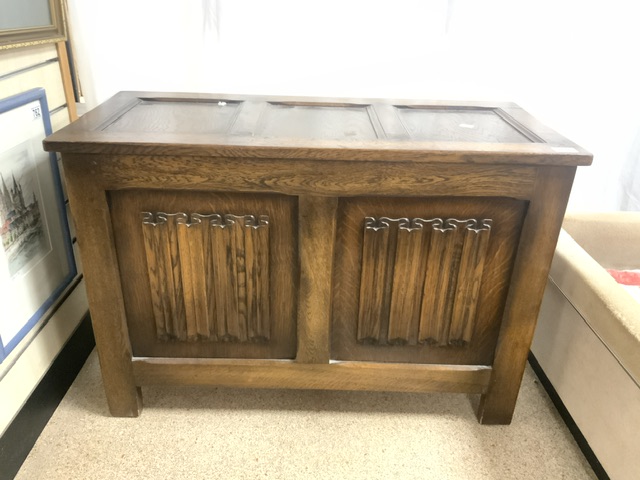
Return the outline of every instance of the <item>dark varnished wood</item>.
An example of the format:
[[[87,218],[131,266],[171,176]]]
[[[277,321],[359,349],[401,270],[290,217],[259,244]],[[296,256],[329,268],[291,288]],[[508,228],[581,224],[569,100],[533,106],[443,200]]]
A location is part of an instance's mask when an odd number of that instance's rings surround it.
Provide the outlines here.
[[[330,359],[330,308],[332,299],[331,284],[335,238],[335,224],[337,199],[329,197],[300,196],[299,204],[300,278],[298,296],[298,340],[297,361],[303,363],[328,363]]]
[[[106,123],[101,130],[108,133],[122,133],[135,132],[139,134],[146,132],[196,134],[206,135],[227,133],[236,122],[242,103],[238,102],[199,101],[181,103],[178,108],[176,102],[149,99],[140,101],[115,119]]]
[[[498,143],[538,143],[542,140],[501,110],[496,108],[466,107],[462,108],[448,107],[400,107],[395,109],[410,138],[414,140]]]
[[[177,223],[179,257],[178,261],[181,267],[181,275],[184,285],[183,296],[187,326],[187,339],[194,341],[201,339],[217,339],[214,327],[215,313],[215,290],[213,279],[211,251],[209,237],[210,229],[205,220],[204,224],[200,215],[194,214],[190,219],[182,217],[182,221]],[[149,257],[149,251],[145,243],[145,249],[147,253],[147,263],[148,269],[152,262]],[[145,227],[143,222],[143,236],[151,229]],[[150,285],[153,298],[155,288]]]
[[[447,166],[412,163],[396,164],[377,161],[361,162],[285,160],[278,158],[267,161],[247,158],[223,158],[159,156],[155,157],[65,154],[64,160],[106,190],[130,188],[147,188],[151,185],[162,185],[166,188],[182,190],[206,190],[236,192],[278,193],[293,195],[331,196],[336,197],[369,195],[373,186],[379,195],[418,196],[456,195],[485,197],[500,196],[528,199],[532,194],[536,171],[533,167],[470,165],[453,165]]]
[[[77,240],[83,253],[83,271],[91,312],[91,318],[100,361],[102,378],[107,395],[107,400],[110,412],[113,416],[132,417],[138,416],[142,403],[141,392],[134,379],[131,361],[132,351],[122,293],[121,279],[113,237],[109,206],[106,193],[73,170],[65,173],[67,182],[67,190],[74,218],[77,223],[76,230]]]
[[[484,393],[491,376],[491,366],[453,366],[392,364],[386,365],[364,362],[340,362],[328,364],[314,364],[286,361],[215,359],[134,359],[133,366],[136,382],[141,385],[167,384],[176,385],[204,385],[234,387],[351,390],[414,392],[444,391],[449,392]]]
[[[375,222],[376,219],[364,219],[365,227],[362,242],[362,268],[359,297],[357,340],[361,342],[379,343],[382,338],[384,327],[381,322],[387,318],[389,307],[390,297],[387,293],[389,289],[385,287],[389,280],[395,247],[391,230],[387,224],[367,226],[369,220]]]
[[[494,371],[487,393],[482,396],[477,416],[481,422],[487,424],[507,424],[511,421],[536,323],[551,262],[567,204],[571,185],[576,171],[576,167],[563,167],[561,168],[541,168],[538,174],[535,193],[530,204],[521,239],[512,282],[493,362]]]
[[[162,192],[150,190],[125,190],[110,192],[111,210],[116,248],[118,252],[129,331],[135,356],[198,357],[294,358],[296,346],[295,305],[291,300],[294,295],[297,244],[294,232],[296,208],[292,197],[265,195],[248,197],[243,195],[199,192]],[[148,237],[154,242],[150,249]]]
[[[389,316],[388,341],[392,344],[401,344],[416,345],[418,339],[417,335],[421,297],[420,293],[424,284],[426,272],[426,262],[429,256],[429,251],[425,246],[426,238],[430,232],[422,226],[416,229],[415,219],[410,220],[414,225],[399,227],[397,231],[395,256],[392,280]],[[361,305],[366,298],[361,295],[360,301]]]
[[[590,163],[590,155],[578,146],[538,123],[514,104],[482,102],[469,103],[405,100],[359,99],[317,99],[289,97],[264,97],[194,94],[162,94],[142,92],[122,92],[95,110],[83,116],[79,121],[49,137],[45,142],[45,149],[73,153],[164,155],[345,160],[349,162],[377,159],[390,162],[463,163],[530,165],[586,165]],[[424,141],[430,135],[411,133],[403,124],[400,116],[388,113],[406,107],[418,112],[436,108],[446,111],[458,111],[454,131],[436,135],[434,141]],[[509,132],[540,140],[521,143],[498,143],[501,137],[492,131],[499,126]],[[173,118],[184,118],[188,110],[195,115],[171,129],[167,122]],[[484,115],[500,119],[492,124],[478,124],[476,117]],[[237,117],[228,118],[225,108],[232,106],[239,102]],[[479,136],[468,137],[466,130],[480,130],[489,137],[483,141]],[[469,121],[464,115],[465,111],[476,115]],[[479,127],[472,129],[458,126],[465,123]],[[288,110],[289,116],[272,115]],[[160,105],[163,121],[156,114]],[[236,129],[233,124],[241,119],[241,125]],[[509,122],[502,121],[502,117],[509,117]],[[223,109],[219,102],[228,103]],[[270,119],[280,120],[271,124]],[[407,130],[407,137],[400,133]]]
[[[196,341],[201,340],[243,342],[269,341],[270,336],[269,303],[269,220],[267,216],[219,214],[143,212],[141,219],[150,291],[158,338],[164,340]]]
[[[527,206],[525,202],[505,198],[473,199],[444,197],[414,199],[386,197],[341,199],[339,207],[334,271],[332,359],[390,362],[491,365],[518,240]],[[370,230],[365,227],[368,217],[394,219],[419,219],[426,226],[405,235],[421,234],[413,246],[403,244],[398,221],[387,221],[391,228],[379,228],[380,220]],[[483,229],[467,243],[467,228],[443,228],[443,219],[492,219],[491,230]],[[405,247],[414,249],[414,263],[408,268]]]
[[[333,105],[329,104],[321,106],[292,103],[268,102],[258,121],[254,135],[265,138],[299,138],[303,139],[344,141],[359,140],[371,140],[379,138],[372,120],[371,106],[347,105]]]
[[[491,224],[491,219],[474,220],[407,218],[365,217],[363,230],[357,341],[370,344],[413,345],[423,344],[444,346],[449,345],[465,346],[471,341]]]
[[[429,258],[427,269],[427,278],[424,283],[423,298],[420,315],[419,336],[421,342],[434,346],[448,346],[448,336],[454,304],[454,298],[458,276],[463,237],[455,228],[442,228],[433,232],[430,237]]]
[[[471,341],[479,298],[479,294],[485,265],[487,259],[486,255],[488,250],[491,224],[484,219],[476,228],[468,226],[464,231],[464,240],[461,255],[456,288],[448,337],[449,344],[466,345]]]
[[[62,152],[84,263],[91,309],[108,401],[113,415],[136,415],[140,407],[139,386],[157,383],[260,387],[469,392],[483,394],[478,416],[483,423],[509,423],[513,411],[549,265],[576,166],[592,162],[589,153],[542,125],[516,105],[504,103],[272,97],[124,92],[45,140],[45,148]]]

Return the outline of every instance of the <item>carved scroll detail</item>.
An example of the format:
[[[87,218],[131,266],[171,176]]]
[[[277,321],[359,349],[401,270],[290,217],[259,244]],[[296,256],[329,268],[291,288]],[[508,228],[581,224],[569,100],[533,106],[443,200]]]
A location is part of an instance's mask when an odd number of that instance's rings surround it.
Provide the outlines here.
[[[267,216],[220,214],[151,213],[142,212],[142,227],[157,337],[161,340],[201,341],[264,342],[270,339],[269,304],[269,220]]]
[[[366,217],[364,226],[357,340],[362,343],[412,345],[422,344],[463,346],[471,341],[492,220],[488,219],[441,219]]]

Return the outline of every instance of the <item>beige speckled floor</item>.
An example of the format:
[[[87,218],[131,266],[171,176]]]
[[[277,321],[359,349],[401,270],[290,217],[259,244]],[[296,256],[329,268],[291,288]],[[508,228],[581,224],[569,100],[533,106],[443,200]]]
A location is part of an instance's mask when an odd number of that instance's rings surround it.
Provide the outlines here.
[[[97,358],[94,352],[50,421],[16,478],[20,480],[119,479],[413,479],[591,479],[596,478],[547,396],[529,368],[526,373],[512,426],[481,426],[475,421],[471,398],[465,395],[254,390],[160,387],[144,389],[145,409],[138,419],[109,418],[100,379]]]

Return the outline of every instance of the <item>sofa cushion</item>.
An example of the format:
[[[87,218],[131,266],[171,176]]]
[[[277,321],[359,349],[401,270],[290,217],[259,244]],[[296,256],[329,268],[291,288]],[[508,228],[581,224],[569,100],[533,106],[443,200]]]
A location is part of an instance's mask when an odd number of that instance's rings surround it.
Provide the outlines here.
[[[573,212],[567,214],[563,222],[563,227],[580,246],[585,250],[601,265],[606,268],[619,269],[640,269],[640,212]]]

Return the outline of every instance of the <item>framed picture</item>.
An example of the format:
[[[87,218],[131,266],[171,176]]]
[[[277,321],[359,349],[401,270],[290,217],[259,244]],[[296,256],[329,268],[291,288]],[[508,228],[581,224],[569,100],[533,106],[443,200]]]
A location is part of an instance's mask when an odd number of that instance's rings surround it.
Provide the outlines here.
[[[56,301],[76,275],[76,270],[57,162],[55,154],[45,152],[42,147],[42,140],[51,133],[50,117],[44,89],[38,88],[0,101],[0,362],[4,359]]]
[[[1,0],[0,5],[0,49],[54,42],[64,41],[66,36],[65,25],[61,0]]]

